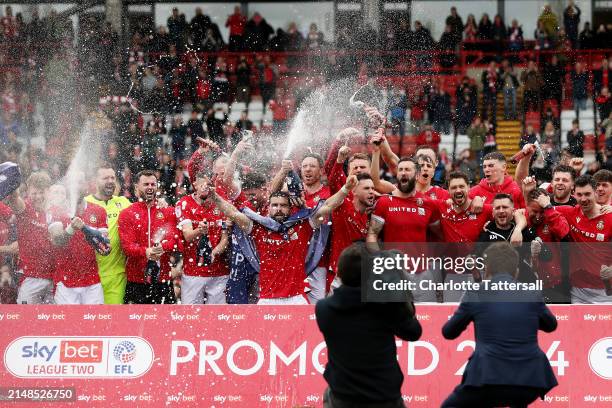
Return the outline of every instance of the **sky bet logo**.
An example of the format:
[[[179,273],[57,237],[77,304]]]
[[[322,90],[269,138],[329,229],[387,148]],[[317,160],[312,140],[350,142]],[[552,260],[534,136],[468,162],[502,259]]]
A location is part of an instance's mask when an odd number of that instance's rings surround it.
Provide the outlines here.
[[[138,377],[144,374],[151,368],[154,357],[153,349],[145,339],[138,337],[32,337],[20,337],[13,341],[6,349],[4,353],[4,365],[11,374],[17,377],[34,378],[131,378]]]
[[[600,377],[608,380],[612,380],[612,337],[608,337],[597,340],[592,346],[589,351],[589,365],[593,372]]]
[[[98,363],[102,361],[102,353],[103,341],[60,341],[59,350],[60,353],[59,358],[59,363]],[[45,362],[49,362],[56,352],[59,346],[49,346],[44,343],[36,341],[31,345],[26,345],[22,347],[22,358],[42,358]]]

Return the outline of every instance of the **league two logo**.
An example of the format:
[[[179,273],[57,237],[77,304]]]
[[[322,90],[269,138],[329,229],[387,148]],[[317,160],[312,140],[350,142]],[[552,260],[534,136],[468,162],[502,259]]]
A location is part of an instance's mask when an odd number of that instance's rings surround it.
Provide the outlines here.
[[[151,368],[154,357],[152,346],[145,339],[137,337],[41,337],[28,336],[19,338],[10,343],[4,354],[4,364],[8,372],[17,377],[26,378],[131,378],[138,377],[144,374]]]

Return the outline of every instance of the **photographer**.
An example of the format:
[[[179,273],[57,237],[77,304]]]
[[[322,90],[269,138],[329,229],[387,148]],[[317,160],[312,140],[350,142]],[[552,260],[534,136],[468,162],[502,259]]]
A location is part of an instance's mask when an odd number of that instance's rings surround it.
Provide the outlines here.
[[[324,336],[328,352],[328,362],[323,376],[329,385],[324,394],[324,407],[329,408],[390,407],[405,407],[401,395],[401,388],[404,378],[397,360],[395,336],[407,341],[417,341],[423,332],[420,323],[416,320],[413,302],[395,303],[363,303],[361,297],[362,290],[361,273],[363,257],[367,256],[367,250],[364,244],[353,244],[343,251],[338,260],[338,275],[343,284],[330,296],[318,302],[315,309],[318,326]]]

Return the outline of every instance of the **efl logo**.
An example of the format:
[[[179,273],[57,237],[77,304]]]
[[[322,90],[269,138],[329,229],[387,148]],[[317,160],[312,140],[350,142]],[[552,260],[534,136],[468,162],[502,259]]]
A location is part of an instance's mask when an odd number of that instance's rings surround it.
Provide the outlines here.
[[[27,336],[16,339],[10,343],[4,352],[4,364],[6,368],[13,376],[21,378],[135,378],[143,375],[151,368],[154,357],[153,349],[150,343],[141,337],[130,336],[124,337],[43,337]]]
[[[612,337],[606,337],[608,338],[603,338],[595,342],[589,350],[589,363],[591,370],[600,377],[608,380],[612,380]]]
[[[60,346],[60,363],[98,363],[102,361],[103,341],[91,340],[93,341],[61,341]]]

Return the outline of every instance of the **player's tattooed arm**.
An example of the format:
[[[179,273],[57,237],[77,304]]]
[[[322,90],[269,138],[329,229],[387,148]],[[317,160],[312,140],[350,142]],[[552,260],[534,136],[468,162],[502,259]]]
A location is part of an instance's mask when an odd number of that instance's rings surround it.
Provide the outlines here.
[[[251,231],[253,224],[251,220],[244,214],[239,211],[236,207],[221,197],[216,193],[214,189],[210,190],[209,198],[214,202],[218,209],[224,213],[230,220],[243,230],[248,233]]]
[[[270,185],[270,192],[274,192],[283,190],[287,176],[292,169],[293,171],[293,164],[291,160],[283,160],[281,167],[274,177]]]
[[[384,222],[373,215],[370,220],[370,224],[368,230],[366,238],[366,242],[369,249],[374,250],[379,250],[378,238],[384,226]]]

